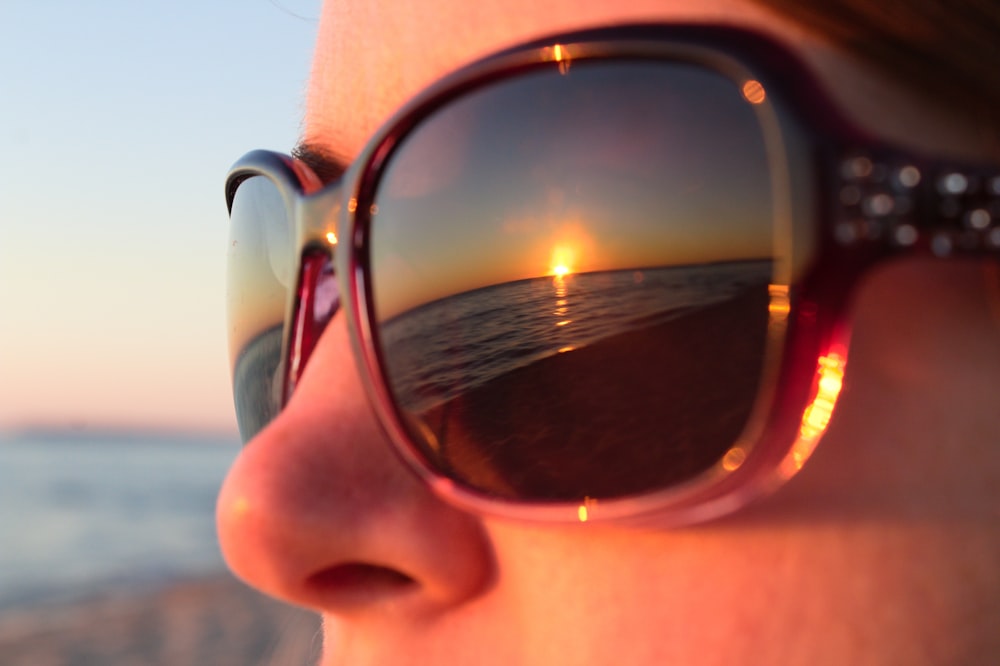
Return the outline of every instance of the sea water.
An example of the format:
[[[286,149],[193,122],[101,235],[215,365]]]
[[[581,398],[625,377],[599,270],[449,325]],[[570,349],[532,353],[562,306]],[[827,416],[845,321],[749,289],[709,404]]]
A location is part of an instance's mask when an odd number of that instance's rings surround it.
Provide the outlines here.
[[[71,599],[99,593],[111,586],[151,583],[216,573],[225,570],[214,529],[214,501],[226,471],[240,449],[236,438],[211,439],[174,436],[135,436],[52,433],[0,437],[0,608],[41,601]]]
[[[769,284],[773,268],[769,259],[601,272],[520,280],[453,295],[409,310],[382,324],[383,357],[395,391],[405,406],[419,412],[511,371],[552,355],[580,348],[613,335],[667,321],[687,311],[729,299],[751,287]]]

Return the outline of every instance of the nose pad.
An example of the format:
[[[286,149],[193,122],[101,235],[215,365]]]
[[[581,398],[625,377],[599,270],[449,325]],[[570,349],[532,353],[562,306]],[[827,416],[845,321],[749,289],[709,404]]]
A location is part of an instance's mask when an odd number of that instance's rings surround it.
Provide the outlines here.
[[[332,258],[326,250],[310,248],[303,252],[300,263],[300,272],[288,343],[286,373],[284,380],[283,404],[287,404],[321,335],[340,306],[340,295]]]

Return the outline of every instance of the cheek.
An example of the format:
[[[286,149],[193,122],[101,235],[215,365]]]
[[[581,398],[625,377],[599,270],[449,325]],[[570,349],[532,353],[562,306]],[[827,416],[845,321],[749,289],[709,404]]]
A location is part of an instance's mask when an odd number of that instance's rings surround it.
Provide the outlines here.
[[[1000,418],[994,405],[1000,366],[1000,328],[992,311],[986,272],[977,264],[914,261],[898,264],[872,276],[860,290],[854,312],[854,334],[844,391],[828,432],[810,464],[787,489],[804,502],[827,515],[888,522],[935,521],[989,522],[996,503],[996,488],[1000,486],[1000,452],[994,444],[1000,428]]]
[[[997,596],[998,576],[983,558],[968,554],[998,552],[985,531],[962,527],[808,523],[767,525],[733,519],[712,526],[673,532],[580,529],[560,532],[508,525],[491,525],[499,569],[498,583],[487,604],[494,616],[490,624],[530,654],[544,655],[542,663],[718,664],[727,663],[954,663],[952,636],[978,631],[967,626],[970,615]]]
[[[549,655],[550,663],[654,663],[701,663],[708,655],[715,659],[730,655],[723,663],[738,663],[732,652],[746,633],[743,623],[756,612],[772,605],[776,591],[760,573],[768,549],[746,539],[712,537],[695,532],[571,529],[562,531],[503,525],[492,528],[500,575],[495,595],[498,605],[518,611],[504,615],[511,631],[516,633],[527,654]]]

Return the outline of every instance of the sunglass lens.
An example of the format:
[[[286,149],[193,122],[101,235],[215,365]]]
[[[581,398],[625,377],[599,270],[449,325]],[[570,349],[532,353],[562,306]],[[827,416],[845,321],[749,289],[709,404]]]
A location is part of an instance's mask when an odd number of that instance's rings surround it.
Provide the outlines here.
[[[282,361],[283,325],[290,292],[296,281],[291,226],[287,206],[276,185],[266,177],[254,176],[240,183],[232,204],[228,258],[227,295],[228,332],[235,404],[239,429],[244,441],[248,441],[274,417],[281,408],[285,369]]]
[[[426,460],[443,474],[489,495],[517,500],[556,501],[620,497],[671,487],[714,467],[746,429],[758,393],[768,336],[768,298],[775,260],[771,185],[765,141],[755,104],[734,81],[693,65],[616,62],[582,63],[496,82],[446,105],[417,126],[388,161],[375,196],[369,244],[373,309],[385,377],[402,420]]]

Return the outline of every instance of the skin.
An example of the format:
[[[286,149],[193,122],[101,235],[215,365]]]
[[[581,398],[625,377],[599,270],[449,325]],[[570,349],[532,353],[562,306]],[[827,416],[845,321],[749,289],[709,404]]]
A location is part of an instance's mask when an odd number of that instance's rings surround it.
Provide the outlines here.
[[[557,528],[468,515],[440,501],[395,459],[371,413],[354,367],[342,314],[328,327],[288,408],[244,450],[227,479],[218,503],[219,536],[225,556],[235,573],[269,595],[318,610],[324,615],[325,664],[986,664],[1000,652],[1000,448],[1000,409],[1000,270],[984,262],[909,260],[879,269],[858,291],[853,312],[854,334],[846,386],[829,431],[806,468],[777,493],[725,519],[679,530],[592,525]],[[438,77],[475,58],[525,39],[565,30],[632,20],[728,22],[764,30],[796,49],[820,74],[836,100],[856,121],[881,135],[938,153],[998,158],[984,140],[991,128],[971,126],[956,112],[896,86],[787,21],[743,0],[634,2],[505,0],[470,3],[436,0],[399,8],[384,2],[341,0],[324,7],[304,130],[305,140],[349,161],[398,105]]]

